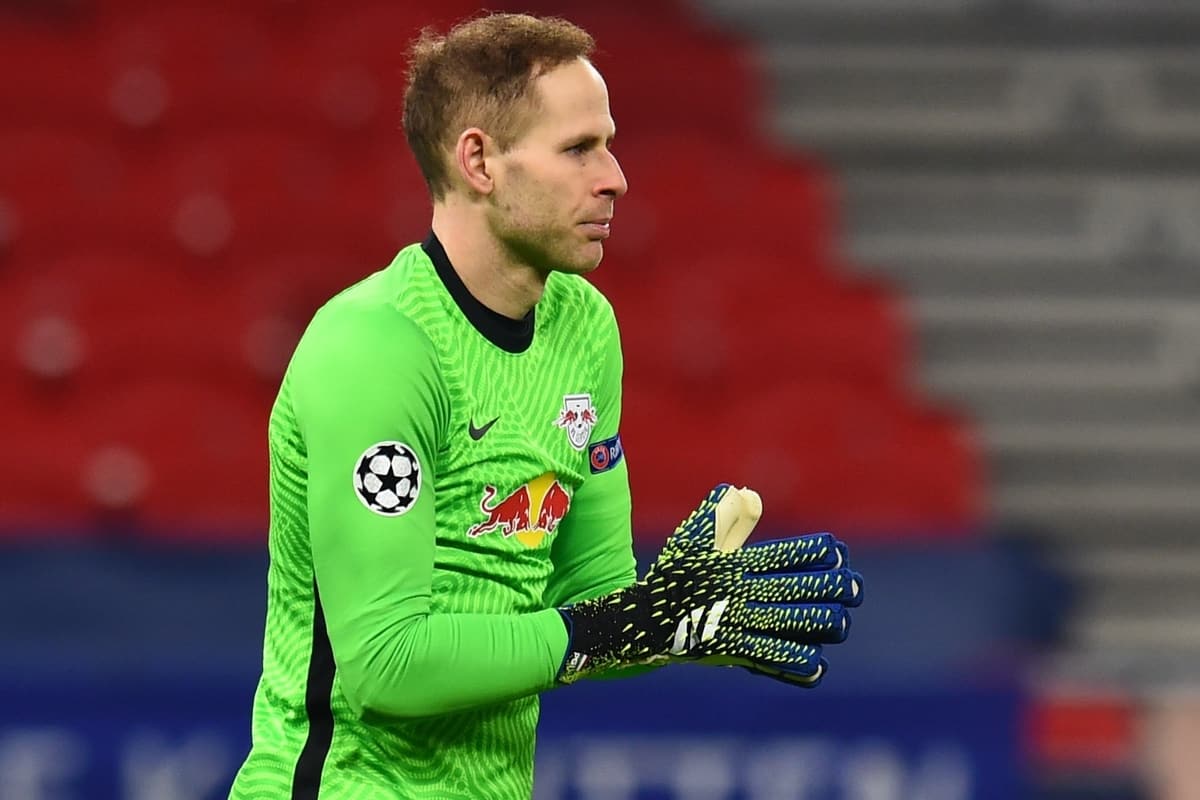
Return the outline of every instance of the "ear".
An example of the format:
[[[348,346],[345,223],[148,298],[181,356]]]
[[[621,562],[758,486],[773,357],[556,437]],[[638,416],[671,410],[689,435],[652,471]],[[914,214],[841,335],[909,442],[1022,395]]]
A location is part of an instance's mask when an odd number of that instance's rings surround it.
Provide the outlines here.
[[[491,138],[479,128],[468,128],[461,133],[456,143],[454,154],[454,164],[463,180],[470,189],[485,196],[492,192],[494,185],[493,177],[488,168],[487,155],[495,151],[494,144]]]

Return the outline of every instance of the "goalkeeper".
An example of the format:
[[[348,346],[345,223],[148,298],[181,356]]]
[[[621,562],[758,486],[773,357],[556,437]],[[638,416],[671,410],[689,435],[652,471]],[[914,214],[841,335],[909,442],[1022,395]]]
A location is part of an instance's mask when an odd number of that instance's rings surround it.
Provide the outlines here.
[[[582,276],[598,265],[625,179],[610,148],[615,132],[604,81],[588,59],[594,43],[586,32],[561,20],[498,13],[475,19],[440,37],[426,31],[412,48],[403,127],[433,199],[432,230],[424,241],[401,250],[390,265],[335,297],[316,313],[293,356],[269,420],[271,516],[263,670],[253,705],[252,747],[232,787],[231,798],[526,800],[531,794],[539,692],[592,675],[681,660],[737,665],[799,685],[814,685],[825,671],[821,645],[843,639],[861,581],[845,564],[845,548],[826,534],[741,546],[760,511],[754,494],[720,485],[682,522],[642,581],[635,576],[626,461],[620,439],[622,353],[611,307]]]

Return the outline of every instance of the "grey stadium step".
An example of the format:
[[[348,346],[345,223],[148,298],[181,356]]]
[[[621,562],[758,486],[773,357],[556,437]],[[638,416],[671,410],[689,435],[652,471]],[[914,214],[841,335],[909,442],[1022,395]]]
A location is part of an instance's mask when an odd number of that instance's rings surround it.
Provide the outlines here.
[[[882,44],[899,42],[941,44],[951,41],[990,44],[1020,41],[1064,45],[1128,43],[1139,42],[1148,44],[1185,43],[1200,35],[1200,17],[1195,4],[1173,0],[1082,0],[1078,4],[1056,0],[1029,0],[1020,3],[997,0],[910,0],[900,3],[890,0],[703,0],[697,4],[714,18],[765,42],[785,37],[790,41],[825,43],[832,41]]]
[[[1058,487],[1083,488],[1097,484],[1130,483],[1152,483],[1157,487],[1200,487],[1200,427],[1193,424],[1160,424],[1156,430],[1126,425],[1119,419],[1104,425],[1066,425],[1012,426],[1005,431],[986,426],[984,437],[988,454],[991,479],[1004,483],[1023,484],[1032,483]]]
[[[1022,321],[1019,310],[1013,310],[1013,324],[997,324],[991,320],[942,322],[919,321],[921,357],[931,363],[943,364],[956,362],[987,363],[998,365],[1015,363],[1029,365],[1067,363],[1077,367],[1083,365],[1137,364],[1156,358],[1161,336],[1160,323],[1150,319],[1119,325],[1101,319],[1069,322],[1049,321],[1034,322]]]
[[[1200,607],[1200,585],[1194,580],[1166,580],[1160,575],[1145,575],[1137,579],[1127,578],[1117,582],[1110,581],[1085,588],[1078,606],[1081,617],[1090,618],[1091,633],[1097,637],[1109,635],[1118,630],[1128,631],[1128,640],[1132,643],[1143,635],[1148,642],[1169,626],[1176,629],[1178,643],[1193,649],[1200,649],[1200,621],[1190,613],[1191,609]],[[1110,618],[1117,621],[1109,629],[1096,622],[1096,618]],[[1143,622],[1145,626],[1140,632],[1135,621]]]
[[[1115,297],[1142,299],[1170,299],[1185,296],[1200,297],[1200,259],[1183,259],[1171,251],[1169,243],[1152,237],[1140,243],[1132,243],[1127,254],[1106,262],[1082,262],[1077,260],[1013,262],[1002,258],[917,259],[909,261],[891,258],[886,267],[875,263],[856,265],[857,272],[886,277],[906,292],[916,294],[942,293],[968,298],[1017,298],[1032,296],[1047,298],[1098,300]]]
[[[1028,483],[1006,483],[995,487],[992,500],[994,509],[1001,519],[1022,521],[1034,525],[1048,541],[1083,541],[1098,545],[1111,545],[1132,539],[1176,543],[1194,541],[1200,521],[1200,500],[1193,484],[1160,485],[1156,483],[1098,482],[1083,486],[1063,487],[1053,483],[1032,482]]]
[[[951,397],[968,408],[979,421],[997,425],[1013,423],[1072,424],[1104,424],[1118,419],[1131,426],[1159,424],[1168,419],[1200,427],[1200,387],[1193,388],[1167,383],[1130,383],[1100,392],[1088,386],[1058,386],[1051,388],[1037,388],[1018,382],[1007,385],[936,385],[932,387],[936,394]]]
[[[1128,166],[1197,164],[1193,143],[1200,132],[1200,55],[1194,47],[1108,50],[1006,46],[975,48],[958,46],[886,48],[782,44],[767,51],[764,66],[772,78],[773,103],[782,110],[774,119],[774,133],[785,140],[826,152],[848,166],[885,155],[902,158],[909,163],[999,162],[1006,156],[1013,166],[1050,168],[1101,163],[1110,170],[1115,159]]]
[[[1061,174],[1021,175],[998,171],[981,174],[923,174],[902,170],[879,170],[847,175],[844,181],[845,213],[850,252],[857,261],[869,263],[970,260],[1046,263],[1086,260],[1102,264],[1126,260],[1148,244],[1164,248],[1189,263],[1200,263],[1200,174],[1179,174],[1170,178]]]
[[[1028,297],[990,298],[935,297],[925,296],[910,304],[910,313],[920,331],[926,357],[921,366],[924,377],[943,392],[961,391],[973,385],[984,390],[1016,383],[1034,391],[1050,391],[1078,384],[1098,393],[1116,391],[1131,385],[1190,388],[1200,383],[1200,298],[1157,299],[1111,298],[1091,300]]]

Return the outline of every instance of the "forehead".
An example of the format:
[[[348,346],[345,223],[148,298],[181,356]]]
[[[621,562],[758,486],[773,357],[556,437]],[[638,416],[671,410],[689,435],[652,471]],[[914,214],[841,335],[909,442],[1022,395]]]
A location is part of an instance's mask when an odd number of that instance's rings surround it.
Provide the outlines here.
[[[581,58],[553,69],[536,79],[535,84],[541,106],[528,133],[571,134],[566,129],[579,129],[577,133],[585,133],[607,137],[615,130],[609,107],[608,94],[604,80],[594,66]]]

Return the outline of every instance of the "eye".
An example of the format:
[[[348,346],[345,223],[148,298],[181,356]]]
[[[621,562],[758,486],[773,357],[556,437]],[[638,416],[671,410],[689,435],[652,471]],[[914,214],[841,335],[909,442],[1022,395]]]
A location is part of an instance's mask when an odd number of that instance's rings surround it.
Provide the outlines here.
[[[566,152],[576,155],[584,155],[590,148],[590,144],[587,142],[580,142],[568,148]]]

